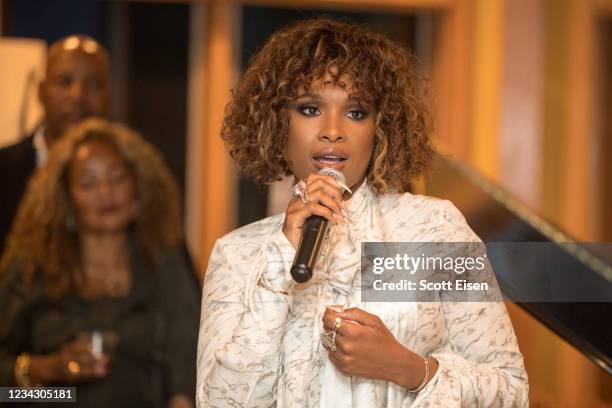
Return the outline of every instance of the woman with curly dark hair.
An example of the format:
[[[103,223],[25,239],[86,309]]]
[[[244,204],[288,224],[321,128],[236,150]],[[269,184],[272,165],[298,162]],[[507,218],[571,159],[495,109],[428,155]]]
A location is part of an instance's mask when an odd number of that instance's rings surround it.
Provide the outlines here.
[[[221,134],[243,174],[265,184],[291,174],[294,179],[294,195],[285,213],[245,226],[216,241],[205,279],[199,343],[197,401],[199,406],[298,407],[527,406],[527,378],[510,321],[502,302],[459,302],[443,301],[380,303],[362,301],[361,246],[363,242],[480,242],[451,202],[407,193],[411,179],[422,173],[434,155],[429,140],[427,115],[413,58],[399,45],[360,26],[324,19],[303,21],[277,32],[252,60],[228,104]],[[307,220],[314,215],[328,219],[330,227],[311,281],[297,284],[289,273]],[[344,179],[319,173],[325,168],[343,173]]]
[[[180,210],[177,186],[159,153],[139,136],[124,126],[97,119],[89,119],[71,130],[54,145],[44,166],[39,169],[31,181],[21,204],[0,263],[0,382],[3,386],[76,385],[77,406],[92,407],[125,406],[193,407],[198,309],[198,294],[181,248]]]

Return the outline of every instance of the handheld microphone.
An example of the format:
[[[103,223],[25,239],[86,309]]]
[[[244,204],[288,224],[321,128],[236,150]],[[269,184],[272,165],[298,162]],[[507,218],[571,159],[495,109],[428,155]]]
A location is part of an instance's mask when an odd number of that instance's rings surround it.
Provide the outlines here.
[[[314,268],[317,262],[322,245],[328,230],[328,220],[322,216],[312,215],[306,219],[303,229],[302,236],[290,271],[293,278],[296,282],[301,283],[306,282],[312,278]],[[346,183],[344,175],[339,171],[329,168],[323,168],[319,173],[333,178],[342,184]],[[340,194],[344,192],[344,188],[340,188]]]

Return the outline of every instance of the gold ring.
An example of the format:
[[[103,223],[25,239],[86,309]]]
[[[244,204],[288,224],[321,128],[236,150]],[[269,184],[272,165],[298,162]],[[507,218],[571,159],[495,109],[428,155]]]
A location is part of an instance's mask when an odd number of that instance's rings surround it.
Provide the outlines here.
[[[336,316],[334,323],[333,331],[335,332],[336,331],[341,327],[342,319],[343,318],[337,317]]]
[[[67,363],[67,369],[69,373],[75,376],[78,376],[80,373],[81,369],[80,364],[76,361],[72,360]]]
[[[330,351],[335,352],[337,348],[335,341],[336,333],[335,329],[329,332],[325,332],[320,335],[321,341],[324,346],[330,349]]]
[[[336,317],[334,321],[334,325],[332,331],[322,333],[320,336],[322,343],[325,347],[329,348],[331,352],[336,352],[337,348],[335,341],[337,331],[341,326],[342,318]]]

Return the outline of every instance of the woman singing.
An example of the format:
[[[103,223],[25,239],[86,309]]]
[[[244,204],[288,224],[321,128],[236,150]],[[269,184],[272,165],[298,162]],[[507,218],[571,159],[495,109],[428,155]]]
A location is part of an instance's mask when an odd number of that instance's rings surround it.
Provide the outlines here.
[[[359,26],[323,19],[300,22],[276,33],[252,61],[235,90],[224,120],[222,135],[243,174],[265,184],[291,174],[295,181],[294,195],[285,212],[238,229],[218,240],[213,250],[205,280],[198,353],[197,403],[199,407],[344,407],[527,406],[528,383],[522,357],[505,306],[499,302],[433,302],[369,303],[361,301],[360,262],[361,242],[479,242],[461,214],[449,201],[407,193],[411,179],[421,174],[434,155],[428,139],[427,117],[413,60],[401,46]],[[289,273],[306,219],[316,214],[330,221],[330,230],[312,280],[298,285]],[[335,179],[317,173],[325,167],[341,171],[346,179],[346,192]]]

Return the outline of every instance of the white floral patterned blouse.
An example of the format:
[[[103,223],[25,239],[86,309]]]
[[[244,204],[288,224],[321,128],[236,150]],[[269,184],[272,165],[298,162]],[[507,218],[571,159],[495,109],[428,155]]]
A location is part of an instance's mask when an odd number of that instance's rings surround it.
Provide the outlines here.
[[[270,217],[236,230],[218,240],[213,250],[205,279],[198,349],[196,398],[198,407],[293,407],[366,408],[389,407],[528,407],[528,383],[523,361],[504,303],[446,302],[363,303],[360,299],[359,271],[361,242],[474,242],[480,240],[468,226],[463,216],[450,202],[430,197],[408,194],[374,195],[365,182],[349,201],[350,223],[333,225],[312,280],[304,284],[295,284],[289,273],[295,250],[281,231],[285,214]],[[395,383],[341,375],[327,357],[328,350],[321,344],[322,318],[326,305],[357,307],[379,316],[398,340],[407,348],[423,356],[429,355],[439,360],[439,369],[425,388],[415,395]],[[274,289],[290,292],[288,297],[256,285],[261,277]]]

